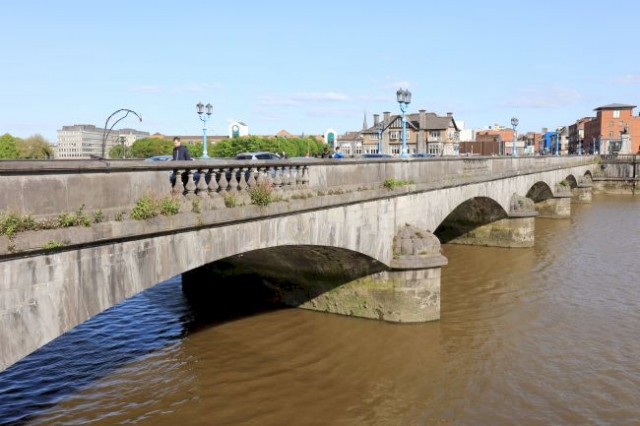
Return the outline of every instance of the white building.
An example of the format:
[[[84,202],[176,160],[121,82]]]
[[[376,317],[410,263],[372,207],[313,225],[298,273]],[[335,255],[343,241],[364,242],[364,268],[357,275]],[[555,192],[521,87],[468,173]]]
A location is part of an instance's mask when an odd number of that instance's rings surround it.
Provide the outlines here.
[[[249,136],[249,131],[248,127],[245,123],[241,122],[233,121],[235,122],[230,123],[228,127],[228,135],[230,139],[236,137]]]
[[[109,150],[115,145],[124,142],[125,145],[129,146],[139,138],[149,136],[149,133],[130,129],[113,130],[106,135],[105,129],[96,127],[95,125],[75,125],[71,126],[63,126],[57,133],[58,144],[55,150],[55,159],[87,159],[93,157],[103,157],[103,137],[107,135],[104,151],[104,156],[108,156]]]

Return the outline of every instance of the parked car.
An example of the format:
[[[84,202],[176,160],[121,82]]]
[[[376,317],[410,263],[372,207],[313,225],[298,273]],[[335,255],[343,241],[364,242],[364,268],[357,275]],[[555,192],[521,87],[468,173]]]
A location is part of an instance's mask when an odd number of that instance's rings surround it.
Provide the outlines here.
[[[245,153],[240,153],[235,156],[235,160],[279,160],[281,159],[280,155],[274,153],[266,152],[247,152]]]
[[[376,153],[365,153],[367,154],[362,154],[361,158],[392,158],[394,157],[390,154]]]
[[[154,156],[146,158],[144,161],[150,161],[154,162],[159,161],[171,161],[172,159],[172,155],[156,155],[158,156]]]

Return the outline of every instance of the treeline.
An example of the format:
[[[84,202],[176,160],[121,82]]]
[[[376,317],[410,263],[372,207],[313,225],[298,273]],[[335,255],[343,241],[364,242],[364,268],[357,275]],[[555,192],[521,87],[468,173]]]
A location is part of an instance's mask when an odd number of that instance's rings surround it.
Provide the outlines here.
[[[50,143],[39,134],[34,135],[24,139],[7,134],[0,136],[0,159],[52,159],[54,155],[54,150]]]
[[[232,157],[239,153],[246,152],[266,151],[280,154],[284,153],[289,157],[305,156],[307,152],[311,156],[322,153],[324,144],[313,137],[269,138],[254,136],[247,136],[223,140],[213,144],[208,140],[207,149],[209,157]],[[158,155],[171,155],[173,150],[173,140],[154,138],[145,138],[135,141],[129,148],[121,145],[116,145],[109,150],[109,157],[114,159],[123,158],[145,158]],[[197,158],[201,157],[203,153],[203,144],[181,141],[187,147],[192,157]]]

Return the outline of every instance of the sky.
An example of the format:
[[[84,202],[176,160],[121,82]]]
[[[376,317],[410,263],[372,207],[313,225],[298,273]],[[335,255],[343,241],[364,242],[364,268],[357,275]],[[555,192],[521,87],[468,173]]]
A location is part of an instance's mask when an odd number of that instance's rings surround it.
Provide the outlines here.
[[[496,124],[508,126],[513,115],[519,119],[518,133],[568,125],[583,117],[595,116],[594,108],[612,103],[637,104],[640,100],[640,59],[638,43],[639,0],[602,1],[500,0],[441,2],[422,0],[398,0],[391,2],[352,0],[265,0],[208,1],[0,0],[0,133],[24,138],[38,133],[55,144],[58,130],[66,125],[93,124],[101,128],[112,113],[121,108],[134,110],[144,119],[140,122],[131,114],[116,126],[169,135],[202,135],[202,124],[196,112],[197,102],[212,103],[213,112],[208,123],[208,135],[227,135],[230,121],[246,122],[251,134],[265,135],[284,130],[296,135],[322,134],[330,128],[340,133],[362,130],[364,117],[373,126],[373,114],[400,113],[395,93],[400,87],[413,93],[408,114],[423,109],[444,116],[448,111],[467,128],[485,128]]]

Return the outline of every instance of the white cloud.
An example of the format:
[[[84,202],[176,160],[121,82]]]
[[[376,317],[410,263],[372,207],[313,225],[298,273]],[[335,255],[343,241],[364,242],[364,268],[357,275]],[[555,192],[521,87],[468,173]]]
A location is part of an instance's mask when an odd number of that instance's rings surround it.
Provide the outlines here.
[[[184,92],[193,93],[201,93],[206,91],[220,89],[221,85],[220,84],[200,83],[190,83],[188,84],[180,85],[170,88],[154,85],[144,85],[131,87],[126,90],[134,92],[159,93],[186,93]]]
[[[640,74],[628,74],[614,79],[611,81],[615,84],[639,84],[640,82]]]
[[[312,108],[314,109],[309,109],[306,113],[307,116],[312,117],[338,117],[342,118],[350,116],[362,116],[364,110],[357,108]]]
[[[132,87],[128,88],[128,91],[137,92],[143,92],[156,93],[162,91],[161,87],[152,85],[142,85],[144,86],[140,86]]]
[[[258,96],[258,105],[263,106],[296,106],[300,104],[300,102],[291,99],[280,97],[273,95]]]
[[[291,98],[297,101],[315,101],[319,102],[330,101],[348,101],[350,98],[346,95],[334,92],[318,93],[299,92],[293,94]]]
[[[579,103],[585,101],[585,96],[581,93],[575,90],[556,87],[522,90],[520,94],[505,103],[505,106],[521,108],[552,108]]]

